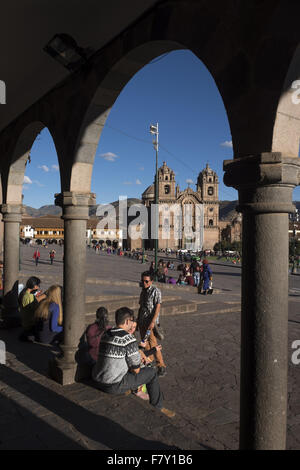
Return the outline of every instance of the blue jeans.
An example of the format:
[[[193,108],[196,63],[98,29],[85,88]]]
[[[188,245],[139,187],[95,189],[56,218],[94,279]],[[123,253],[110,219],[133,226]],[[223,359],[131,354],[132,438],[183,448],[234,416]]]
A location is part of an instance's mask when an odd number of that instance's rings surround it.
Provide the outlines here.
[[[200,281],[200,272],[195,272],[193,276],[194,276],[194,282],[195,286],[197,286],[198,288]]]
[[[149,395],[149,400],[150,404],[159,409],[163,408],[163,398],[158,379],[157,374],[155,369],[150,367],[143,367],[138,374],[131,372],[127,372],[123,378],[119,383],[111,384],[106,384],[98,383],[98,388],[104,392],[111,394],[122,394],[129,390],[137,390],[140,385],[146,384],[147,391]]]

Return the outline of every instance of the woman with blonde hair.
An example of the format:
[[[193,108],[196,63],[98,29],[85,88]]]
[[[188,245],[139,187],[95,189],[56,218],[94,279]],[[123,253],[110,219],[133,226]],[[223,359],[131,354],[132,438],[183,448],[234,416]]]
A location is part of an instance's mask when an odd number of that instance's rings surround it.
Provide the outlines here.
[[[61,295],[61,287],[57,285],[52,285],[46,292],[46,298],[41,301],[35,312],[36,326],[36,333],[37,341],[48,344],[52,342],[60,342],[62,339],[62,333],[63,329],[62,325],[63,321],[63,313]]]

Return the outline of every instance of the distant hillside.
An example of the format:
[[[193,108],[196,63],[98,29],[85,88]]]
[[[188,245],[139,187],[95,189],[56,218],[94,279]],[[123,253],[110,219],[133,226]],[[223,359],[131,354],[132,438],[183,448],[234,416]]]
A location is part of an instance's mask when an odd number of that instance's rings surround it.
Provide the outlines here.
[[[56,216],[62,216],[62,210],[59,206],[51,205],[45,205],[38,209],[28,206],[24,206],[25,211],[25,215],[33,217]],[[128,198],[127,201],[128,208],[134,204],[138,204],[142,202],[140,199],[132,198]],[[89,215],[95,218],[98,206],[98,205],[89,207]],[[116,212],[118,217],[118,205],[119,201],[115,201],[110,204],[117,208]]]
[[[236,208],[237,204],[238,206],[238,201],[236,200],[234,201],[220,201],[219,219],[222,221],[232,221],[235,217],[237,215]],[[300,212],[300,201],[293,201],[294,206],[295,205],[299,212]]]
[[[236,208],[238,201],[236,200],[234,201],[220,201],[219,210],[219,219],[222,221],[232,221],[235,216],[237,215]]]
[[[48,215],[61,216],[62,214],[62,210],[59,206],[51,205],[46,205],[39,208],[40,209],[33,208],[29,206],[24,206],[25,212],[26,213],[23,215],[27,215],[31,217],[40,217]]]
[[[28,206],[24,206],[27,215],[31,217],[41,217],[49,215],[54,216],[62,216],[62,210],[59,206],[51,205],[45,205],[38,209]],[[220,206],[219,217],[221,221],[232,221],[237,214],[235,209],[238,203],[237,199],[236,201],[220,201]],[[134,204],[138,204],[143,202],[139,199],[135,198],[128,198],[127,202],[128,208]],[[90,206],[89,213],[90,216],[95,217],[97,211],[98,205]],[[116,209],[117,218],[119,214],[118,209],[118,205],[119,201],[115,201],[111,203]],[[293,203],[300,212],[300,201],[294,201]]]
[[[140,204],[143,202],[139,199],[135,198],[128,198],[127,201],[127,206],[130,207],[135,204]],[[90,216],[96,216],[96,213],[99,206],[100,208],[100,205],[96,205],[96,206],[91,207],[89,212]],[[112,202],[109,204],[112,205],[116,208],[116,215],[118,218],[119,214],[119,200],[116,201]],[[103,208],[107,207],[107,205],[103,205]]]

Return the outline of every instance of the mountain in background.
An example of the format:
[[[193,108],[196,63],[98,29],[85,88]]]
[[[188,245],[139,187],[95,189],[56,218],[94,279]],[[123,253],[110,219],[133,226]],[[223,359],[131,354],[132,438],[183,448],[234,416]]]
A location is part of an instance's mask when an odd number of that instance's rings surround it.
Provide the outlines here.
[[[43,206],[38,209],[28,206],[23,206],[25,210],[24,216],[36,217],[40,217],[48,215],[57,216],[61,216],[62,214],[62,210],[59,206],[51,205],[47,205]]]
[[[58,216],[58,217],[62,215],[62,210],[59,206],[51,205],[45,205],[38,209],[28,206],[24,206],[25,210],[25,215],[32,217],[42,217],[48,215],[54,216]],[[232,221],[237,214],[236,209],[237,204],[238,206],[238,200],[234,201],[220,201],[220,206],[219,217],[221,221]],[[135,204],[140,204],[143,202],[139,199],[135,198],[128,198],[127,203],[128,207],[129,207]],[[90,206],[89,214],[92,218],[96,216],[97,208],[101,205]],[[118,205],[120,201],[115,201],[111,203],[116,209],[116,213],[117,217],[119,216]],[[300,213],[300,201],[293,201],[294,204]],[[106,207],[106,205],[103,206]]]
[[[37,217],[51,216],[55,216],[59,217],[62,215],[62,211],[61,207],[54,205],[45,205],[38,209],[28,206],[23,206],[25,210],[24,216]],[[127,206],[130,207],[135,204],[140,204],[143,202],[139,199],[135,198],[127,198]],[[89,207],[89,214],[92,218],[96,216],[97,208],[102,205],[97,205]],[[119,213],[118,209],[119,201],[115,201],[109,204],[113,205],[116,209],[116,213],[118,218]],[[105,204],[104,207],[108,207]]]
[[[237,214],[236,209],[238,202],[237,200],[233,201],[220,201],[219,204],[219,217],[220,221],[231,221],[235,218]]]
[[[135,198],[128,198],[127,201],[127,207],[130,207],[135,204],[142,204],[142,200]],[[92,206],[89,211],[89,215],[92,216],[96,216],[96,214],[98,207],[101,207],[101,205],[95,205],[97,206]],[[112,202],[111,201],[110,205],[114,206],[116,210],[116,215],[118,219],[119,215],[119,200],[116,201]],[[102,205],[104,210],[109,205]]]

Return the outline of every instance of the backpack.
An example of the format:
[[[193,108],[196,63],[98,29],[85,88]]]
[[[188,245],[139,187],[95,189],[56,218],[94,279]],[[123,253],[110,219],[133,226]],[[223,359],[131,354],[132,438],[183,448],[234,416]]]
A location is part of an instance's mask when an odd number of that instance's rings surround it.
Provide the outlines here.
[[[84,332],[80,338],[77,351],[75,355],[75,359],[78,364],[94,364],[94,362],[89,352],[90,350],[90,346],[88,340],[88,334],[87,336],[88,331],[91,326],[96,325],[96,322],[87,327]],[[98,332],[92,337],[95,338],[99,336],[102,336],[103,331],[101,331],[98,327]]]

